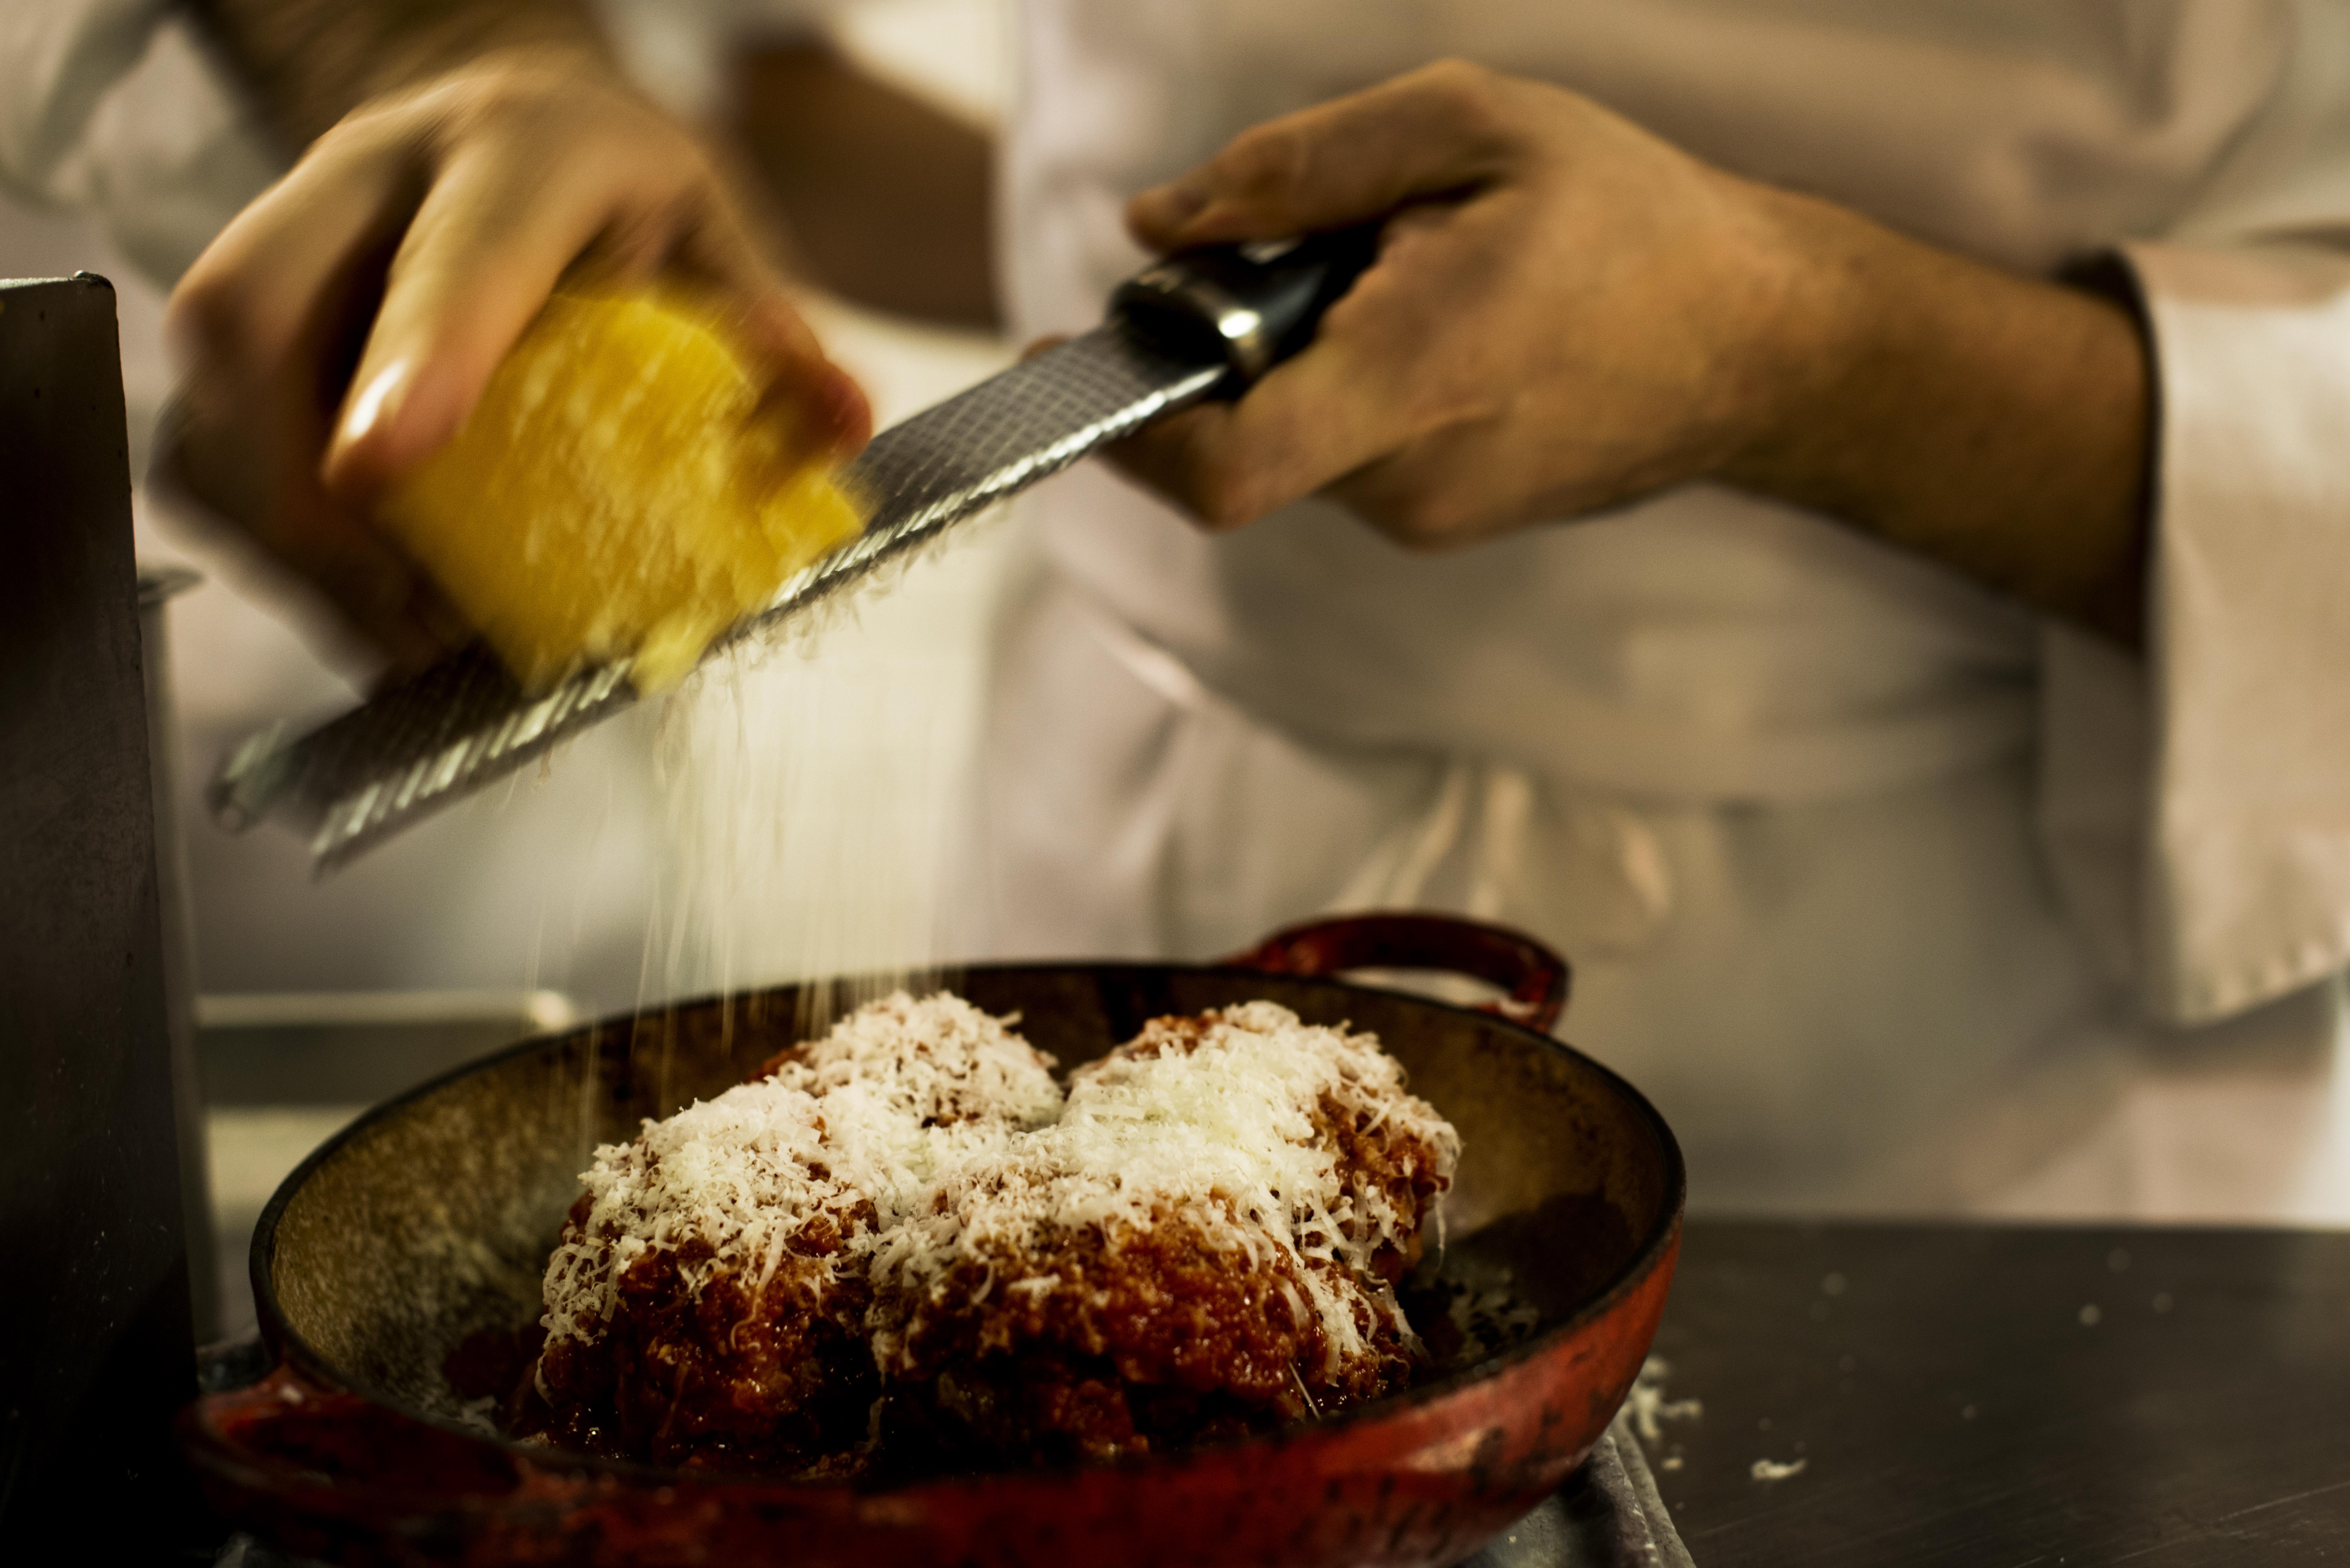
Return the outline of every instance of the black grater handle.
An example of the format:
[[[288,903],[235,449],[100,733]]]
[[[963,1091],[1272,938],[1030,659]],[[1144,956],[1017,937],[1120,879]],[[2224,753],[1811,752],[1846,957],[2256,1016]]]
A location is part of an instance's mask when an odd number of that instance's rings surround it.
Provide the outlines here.
[[[1376,260],[1381,224],[1373,223],[1289,239],[1211,246],[1170,254],[1119,286],[1111,296],[1111,311],[1165,350],[1211,364],[1222,359],[1231,369],[1213,395],[1235,396],[1309,342],[1322,316]]]

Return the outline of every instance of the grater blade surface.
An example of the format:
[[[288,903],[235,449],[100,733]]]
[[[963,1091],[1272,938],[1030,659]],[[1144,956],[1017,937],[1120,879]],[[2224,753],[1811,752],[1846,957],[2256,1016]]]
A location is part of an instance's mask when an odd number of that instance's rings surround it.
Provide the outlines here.
[[[1170,356],[1116,319],[1007,370],[882,432],[846,471],[842,482],[874,509],[862,534],[789,579],[764,609],[737,625],[719,646],[774,628],[993,504],[1075,462],[1099,446],[1203,398],[1226,374],[1223,362]],[[422,816],[514,771],[637,701],[628,659],[583,668],[538,696],[525,693],[484,647],[462,652],[317,729],[289,741],[280,728],[249,738],[226,759],[207,792],[215,819],[233,829],[279,817],[310,832],[314,869],[328,870],[391,836]]]

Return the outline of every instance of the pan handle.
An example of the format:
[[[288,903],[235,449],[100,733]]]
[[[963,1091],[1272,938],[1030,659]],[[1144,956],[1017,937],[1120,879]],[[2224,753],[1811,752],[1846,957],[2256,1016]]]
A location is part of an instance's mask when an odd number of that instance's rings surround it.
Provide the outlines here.
[[[1536,939],[1509,928],[1442,914],[1411,912],[1335,916],[1284,928],[1246,951],[1222,961],[1224,965],[1281,974],[1331,977],[1347,971],[1375,968],[1442,971],[1466,975],[1499,986],[1507,995],[1482,1009],[1543,1033],[1549,1033],[1565,1008],[1572,974],[1566,960]]]
[[[496,1445],[451,1432],[308,1376],[282,1361],[263,1378],[242,1387],[203,1396],[181,1413],[179,1437],[182,1451],[214,1490],[257,1492],[285,1501],[296,1495],[338,1494],[348,1502],[392,1495],[412,1506],[419,1498],[493,1497],[513,1493],[525,1478],[515,1459]]]
[[[473,1537],[572,1506],[590,1487],[584,1478],[540,1469],[495,1444],[447,1431],[314,1379],[283,1361],[256,1383],[203,1396],[182,1410],[177,1424],[178,1443],[215,1514],[234,1526],[305,1560],[364,1563],[416,1561],[389,1544],[423,1540],[469,1545]],[[456,1552],[464,1561],[519,1562],[493,1550],[475,1556]]]

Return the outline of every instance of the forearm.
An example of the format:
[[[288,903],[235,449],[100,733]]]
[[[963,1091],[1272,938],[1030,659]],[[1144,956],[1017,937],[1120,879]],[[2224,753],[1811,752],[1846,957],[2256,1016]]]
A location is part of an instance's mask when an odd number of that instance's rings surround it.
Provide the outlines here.
[[[573,47],[604,57],[609,52],[583,0],[194,0],[193,10],[203,30],[253,91],[274,130],[292,151],[298,151],[362,102],[496,49],[522,46]]]
[[[1722,479],[1826,512],[2132,648],[2142,640],[2147,524],[2147,469],[2153,416],[2147,349],[2137,322],[2125,306],[2086,291],[2013,275],[1907,240],[1823,202],[1787,196],[1779,203],[1811,274],[1792,300],[1783,388],[1758,437],[1721,467]]]

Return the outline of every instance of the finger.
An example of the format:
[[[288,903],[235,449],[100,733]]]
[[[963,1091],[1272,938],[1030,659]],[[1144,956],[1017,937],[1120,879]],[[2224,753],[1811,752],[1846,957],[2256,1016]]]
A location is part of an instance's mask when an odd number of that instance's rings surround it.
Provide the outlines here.
[[[315,399],[318,339],[343,311],[358,266],[397,230],[413,203],[408,151],[393,135],[361,131],[326,138],[296,167],[243,211],[201,255],[173,292],[167,315],[167,337],[191,377],[216,379],[225,374],[257,379],[298,377]]]
[[[852,377],[829,358],[735,212],[723,205],[693,229],[681,247],[677,266],[684,275],[702,280],[735,320],[737,339],[764,387],[758,417],[778,417],[787,421],[789,441],[801,455],[839,462],[853,455],[871,439],[873,417],[869,400]]]
[[[1419,198],[1455,192],[1489,181],[1506,168],[1519,145],[1511,127],[1511,108],[1522,84],[1461,62],[1444,62],[1355,94],[1264,123],[1244,132],[1211,160],[1166,185],[1143,192],[1128,203],[1128,220],[1139,241],[1156,250],[1327,229],[1376,217]]]
[[[1259,445],[1243,421],[1241,405],[1210,404],[1168,418],[1103,449],[1106,458],[1216,533],[1237,529],[1309,494],[1367,461],[1356,455],[1363,445],[1330,430],[1315,431],[1313,450],[1268,450]]]
[[[670,265],[671,273],[701,279],[738,313],[739,339],[764,383],[761,414],[776,413],[789,421],[788,438],[811,456],[842,463],[871,440],[874,411],[862,388],[847,370],[832,361],[795,306],[791,290],[783,284],[778,258],[791,254],[789,229],[762,197],[754,170],[722,148],[707,151],[712,161],[714,199],[710,213],[689,228]]]
[[[287,504],[283,526],[261,541],[271,556],[321,596],[400,670],[419,670],[464,644],[473,633],[429,576],[369,525],[367,520],[339,506],[320,490]]]
[[[363,635],[400,663],[428,657],[442,640],[405,609],[428,587],[414,567],[357,519],[332,506],[317,486],[315,464],[327,431],[324,400],[341,381],[340,347],[372,299],[384,250],[413,205],[411,148],[380,121],[324,138],[295,170],[244,211],[203,254],[174,293],[166,327],[182,373],[169,429],[159,444],[158,477],[237,529],[271,557],[306,577]]]
[[[1228,524],[1211,514],[1201,492],[1201,476],[1207,469],[1201,452],[1217,444],[1219,438],[1209,432],[1211,427],[1230,419],[1228,407],[1208,403],[1158,421],[1135,433],[1100,447],[1099,455],[1110,465],[1153,492],[1212,531],[1222,531]]]
[[[1162,421],[1104,450],[1113,463],[1170,499],[1213,531],[1235,529],[1320,489],[1373,460],[1399,439],[1390,410],[1359,398],[1332,397],[1332,381],[1343,391],[1347,372],[1333,355],[1320,361],[1308,355],[1278,369],[1237,404],[1209,404]]]
[[[829,358],[786,298],[755,301],[744,313],[741,339],[764,388],[754,417],[783,421],[788,447],[800,461],[846,462],[871,441],[874,417],[869,399],[849,372]]]
[[[266,535],[239,529],[234,537],[250,551],[255,549],[290,582],[330,606],[343,628],[355,633],[397,670],[421,670],[464,643],[471,635],[434,587],[400,556],[386,547],[355,518],[331,514]],[[168,449],[159,453],[153,478],[160,493],[197,504],[185,509],[192,521],[218,520],[225,515],[211,486],[197,480],[180,454]]]
[[[449,439],[471,411],[491,373],[546,301],[562,275],[600,237],[612,234],[614,253],[623,257],[659,254],[668,239],[653,232],[682,203],[667,160],[674,149],[650,149],[638,167],[613,167],[613,157],[550,157],[525,134],[466,143],[439,170],[393,260],[381,305],[327,453],[324,471],[330,488],[359,502],[370,497]]]
[[[1499,504],[1510,496],[1510,452],[1448,431],[1419,440],[1334,482],[1323,492],[1401,545],[1428,552],[1461,547],[1506,530],[1511,515]]]
[[[298,543],[273,553],[290,570],[322,593],[344,618],[376,646],[397,670],[411,672],[429,666],[469,640],[470,630],[430,578],[410,567],[380,544],[357,519],[339,515],[328,526],[307,531]]]
[[[1468,411],[1455,400],[1429,396],[1417,369],[1434,358],[1426,347],[1430,318],[1409,279],[1375,267],[1326,317],[1307,350],[1276,367],[1234,404],[1207,406],[1144,431],[1112,456],[1214,528],[1234,528],[1323,488]]]
[[[461,645],[470,634],[422,572],[358,518],[337,506],[317,483],[308,460],[324,423],[314,405],[248,400],[226,410],[204,407],[194,394],[184,389],[164,411],[151,477],[160,493],[198,504],[189,509],[196,519],[213,518],[236,525],[237,535],[328,601],[348,624],[400,668],[416,668]]]

